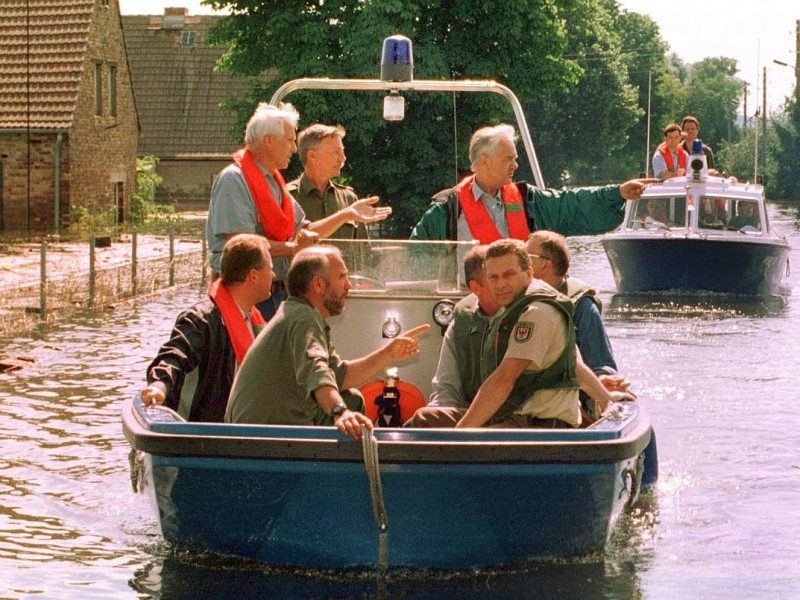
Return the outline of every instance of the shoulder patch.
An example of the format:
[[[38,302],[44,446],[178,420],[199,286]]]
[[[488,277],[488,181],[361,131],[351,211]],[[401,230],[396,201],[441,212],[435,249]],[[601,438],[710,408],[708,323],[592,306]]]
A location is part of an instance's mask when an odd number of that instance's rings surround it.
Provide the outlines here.
[[[534,323],[521,321],[516,324],[513,337],[513,340],[518,343],[523,343],[529,340],[534,330]]]

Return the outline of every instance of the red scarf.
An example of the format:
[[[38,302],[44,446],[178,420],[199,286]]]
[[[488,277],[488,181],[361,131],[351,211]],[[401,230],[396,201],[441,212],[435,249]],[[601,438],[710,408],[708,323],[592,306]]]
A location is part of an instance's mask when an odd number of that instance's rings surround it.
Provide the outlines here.
[[[466,177],[456,187],[459,202],[471,234],[482,246],[502,238],[482,200],[476,201],[472,190],[472,184],[475,178],[474,174]],[[512,183],[508,183],[501,188],[501,195],[504,205],[510,238],[527,241],[529,234],[529,230],[522,197],[516,186]]]
[[[272,175],[280,187],[282,198],[282,206],[278,204],[262,172],[256,163],[249,148],[243,148],[236,151],[232,156],[235,163],[240,167],[257,210],[261,224],[268,239],[283,242],[290,240],[294,236],[295,221],[293,203],[285,188],[285,183],[279,171],[275,170]]]
[[[673,160],[672,152],[667,147],[666,143],[663,143],[658,146],[657,151],[661,153],[665,160],[666,165],[668,172],[676,172],[675,166]],[[686,170],[687,156],[684,150],[681,146],[678,145],[677,152],[679,167]]]
[[[247,325],[241,310],[226,287],[222,283],[221,279],[217,278],[209,286],[208,293],[220,312],[235,354],[237,364],[241,365],[246,353],[253,341],[254,337]],[[262,326],[266,323],[257,308],[253,305],[250,312],[250,320],[253,327]]]

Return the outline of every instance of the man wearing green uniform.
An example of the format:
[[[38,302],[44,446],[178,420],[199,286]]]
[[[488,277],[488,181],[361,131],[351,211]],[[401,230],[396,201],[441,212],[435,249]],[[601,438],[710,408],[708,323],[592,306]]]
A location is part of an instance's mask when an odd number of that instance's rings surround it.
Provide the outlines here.
[[[417,336],[430,328],[427,324],[410,330],[369,355],[353,360],[342,360],[336,352],[331,341],[327,318],[343,313],[350,286],[347,268],[338,249],[330,246],[315,246],[300,251],[294,258],[287,274],[288,298],[252,345],[241,367],[233,387],[225,416],[225,422],[301,425],[334,425],[343,433],[361,439],[361,425],[372,428],[372,421],[363,414],[363,398],[357,388],[391,364],[420,354]]]
[[[298,201],[310,221],[321,220],[346,209],[359,199],[351,187],[334,182],[334,178],[339,177],[346,160],[343,143],[345,132],[343,126],[335,125],[313,124],[298,134],[298,154],[304,169],[300,177],[287,184],[287,189]],[[367,239],[367,232],[365,224],[352,220],[344,223],[327,237],[333,239]],[[367,200],[379,201],[377,197],[372,197]]]

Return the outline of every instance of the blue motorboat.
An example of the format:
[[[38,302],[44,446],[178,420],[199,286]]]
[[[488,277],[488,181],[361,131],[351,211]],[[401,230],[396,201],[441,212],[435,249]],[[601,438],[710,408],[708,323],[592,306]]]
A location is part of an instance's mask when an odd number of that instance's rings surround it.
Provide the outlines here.
[[[586,429],[566,430],[421,430],[405,428],[376,428],[369,442],[357,443],[331,427],[312,427],[191,423],[165,407],[146,408],[138,396],[125,403],[122,417],[124,432],[137,456],[136,481],[138,489],[154,500],[165,540],[198,551],[237,556],[277,565],[335,568],[352,566],[462,568],[518,563],[535,560],[582,556],[603,550],[620,514],[635,500],[643,483],[654,482],[656,465],[643,458],[652,434],[649,418],[639,403],[621,402],[605,417]]]
[[[789,269],[789,246],[785,237],[774,230],[770,225],[762,186],[713,176],[695,182],[688,176],[675,178],[650,186],[639,200],[627,203],[625,218],[619,229],[603,236],[602,243],[610,263],[618,292],[624,294],[646,292],[714,293],[755,295],[783,295],[782,281]]]
[[[658,467],[650,419],[640,403],[624,402],[614,405],[603,418],[586,428],[570,430],[524,429],[423,430],[401,427],[376,427],[361,445],[332,427],[190,423],[166,407],[145,408],[138,396],[124,403],[123,430],[133,449],[135,487],[153,499],[165,540],[198,551],[237,556],[277,565],[332,568],[356,566],[450,568],[470,568],[585,555],[603,550],[621,513],[635,501],[640,491],[656,483]],[[420,337],[421,355],[399,365],[395,389],[422,401],[428,398],[444,331],[453,317],[455,303],[467,293],[461,263],[470,242],[388,240],[336,240],[349,268],[352,285],[344,313],[330,320],[332,340],[342,358],[363,356],[410,328],[428,322],[432,329]],[[275,105],[292,90],[383,90],[391,101],[404,91],[448,93],[485,92],[502,95],[510,102],[536,184],[544,186],[520,102],[508,88],[491,81],[415,81],[408,72],[402,80],[300,79],[283,84],[270,101]]]

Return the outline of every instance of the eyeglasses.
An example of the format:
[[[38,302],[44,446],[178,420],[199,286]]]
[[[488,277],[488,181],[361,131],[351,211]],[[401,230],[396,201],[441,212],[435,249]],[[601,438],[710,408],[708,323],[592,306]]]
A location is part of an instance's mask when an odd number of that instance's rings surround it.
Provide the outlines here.
[[[530,254],[529,252],[529,257],[532,258],[537,258],[545,260],[552,260],[551,258],[546,256],[535,254]]]

